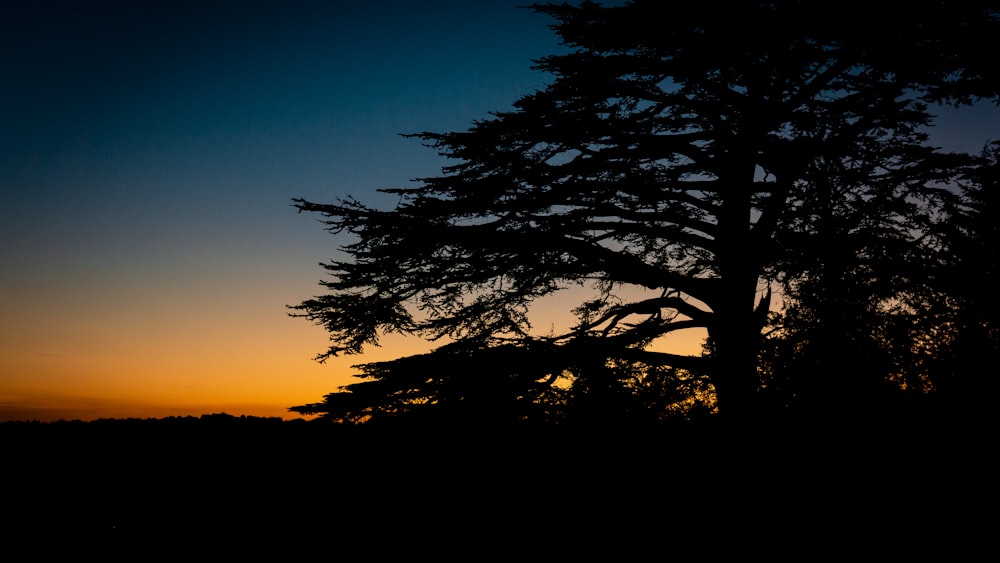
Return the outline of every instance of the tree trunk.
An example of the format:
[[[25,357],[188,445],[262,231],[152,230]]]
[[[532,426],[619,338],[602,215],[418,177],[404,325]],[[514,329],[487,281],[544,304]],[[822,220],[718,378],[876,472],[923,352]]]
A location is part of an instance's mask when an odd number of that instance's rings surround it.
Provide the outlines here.
[[[746,299],[748,292],[744,287],[727,287],[728,294],[724,296],[716,312],[716,321],[709,331],[712,342],[711,376],[715,388],[719,413],[725,420],[742,421],[754,418],[759,414],[758,397],[759,376],[758,369],[760,326],[755,315],[752,300],[756,292],[756,283],[749,294],[751,299]],[[736,284],[724,284],[724,286],[736,286]]]
[[[737,160],[728,177],[721,177],[720,182],[726,189],[718,216],[717,258],[719,267],[720,289],[713,306],[714,320],[708,331],[712,341],[712,379],[716,390],[717,404],[720,416],[727,421],[746,421],[758,416],[758,391],[759,381],[758,366],[761,324],[755,311],[755,304],[759,273],[759,259],[752,229],[752,195],[755,188],[754,181],[755,164],[749,150],[743,150],[745,158]]]

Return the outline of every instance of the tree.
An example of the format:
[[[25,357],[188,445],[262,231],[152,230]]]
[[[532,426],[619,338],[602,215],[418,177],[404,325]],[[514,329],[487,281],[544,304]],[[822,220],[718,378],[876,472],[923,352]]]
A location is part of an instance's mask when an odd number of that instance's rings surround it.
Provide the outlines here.
[[[776,279],[803,266],[783,248],[796,206],[814,201],[827,183],[859,200],[887,187],[917,193],[949,179],[919,130],[930,123],[929,102],[964,103],[1000,92],[989,54],[998,22],[997,1],[896,2],[876,13],[855,2],[821,5],[794,1],[675,5],[665,17],[661,3],[643,0],[612,8],[588,2],[578,5],[536,5],[534,9],[555,19],[553,27],[572,52],[537,60],[537,68],[553,75],[552,84],[517,101],[514,111],[497,113],[463,132],[414,134],[454,162],[416,187],[383,190],[401,198],[396,208],[381,211],[349,197],[331,204],[294,200],[299,210],[321,213],[329,231],[357,237],[343,248],[349,258],[326,264],[328,293],[297,305],[294,312],[327,328],[333,345],[319,359],[376,345],[383,332],[403,332],[462,343],[473,358],[499,348],[510,354],[544,347],[546,360],[534,368],[515,361],[511,370],[526,374],[513,396],[528,397],[533,386],[587,390],[588,397],[610,397],[609,389],[628,387],[615,365],[629,365],[652,379],[677,368],[710,380],[719,413],[738,420],[758,411],[761,384],[760,357]],[[594,289],[593,296],[576,308],[579,323],[565,334],[533,335],[527,312],[534,301],[573,284]],[[431,389],[437,365],[378,365],[365,373],[371,380],[349,386],[353,399],[384,384],[396,390],[408,376],[412,393],[396,401],[372,391],[393,405],[440,402]],[[707,354],[698,358],[672,354],[655,345],[692,326],[708,329]],[[322,412],[333,403],[300,406],[299,412]],[[466,367],[460,377],[473,378],[477,368]]]
[[[772,321],[765,384],[772,399],[829,415],[885,407],[884,402],[899,390],[922,392],[931,388],[927,376],[912,364],[920,331],[931,330],[944,307],[934,282],[947,251],[943,238],[949,210],[958,200],[950,182],[973,165],[969,155],[940,154],[923,147],[921,155],[912,151],[927,139],[923,132],[909,131],[906,136],[898,131],[892,143],[876,143],[848,159],[833,162],[819,158],[809,180],[794,190],[783,223],[776,232],[777,244],[785,255],[776,276],[785,307]],[[907,162],[911,165],[899,170],[880,170],[885,161]]]
[[[998,382],[996,376],[996,359],[1000,349],[1000,303],[996,289],[1000,283],[1000,163],[1000,142],[992,142],[982,151],[976,163],[963,177],[960,199],[951,211],[944,235],[948,257],[940,262],[935,278],[941,307],[939,331],[931,341],[937,350],[936,363],[930,369],[934,386],[939,389],[953,407],[978,416],[990,411]]]

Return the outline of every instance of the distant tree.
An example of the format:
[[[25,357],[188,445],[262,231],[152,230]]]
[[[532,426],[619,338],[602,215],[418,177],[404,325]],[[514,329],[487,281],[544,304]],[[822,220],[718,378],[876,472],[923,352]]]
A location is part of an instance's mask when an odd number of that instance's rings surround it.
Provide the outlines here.
[[[654,382],[680,370],[710,383],[718,413],[739,421],[760,409],[762,333],[772,309],[772,289],[786,272],[812,272],[815,258],[806,244],[796,258],[785,246],[802,206],[897,204],[949,180],[918,130],[930,123],[929,102],[964,103],[1000,92],[992,58],[1000,11],[996,1],[894,2],[874,10],[859,2],[816,4],[797,1],[672,4],[665,16],[663,3],[643,0],[612,8],[592,3],[534,6],[557,21],[552,26],[572,52],[537,60],[537,68],[554,76],[551,84],[463,132],[415,134],[455,163],[415,187],[383,190],[400,198],[395,209],[376,209],[352,198],[324,204],[295,199],[298,209],[322,214],[328,230],[356,237],[343,247],[348,259],[328,263],[327,293],[294,306],[295,313],[326,327],[333,343],[319,358],[359,352],[389,331],[457,341],[466,359],[443,379],[448,347],[425,357],[362,366],[364,380],[320,403],[292,409],[319,414],[348,401],[379,414],[446,404],[443,380],[464,382],[448,394],[453,402],[470,399],[480,380],[509,406],[543,404],[541,397],[562,396],[564,411],[589,403],[620,410]],[[813,241],[834,245],[823,267],[885,285],[894,273],[866,270],[857,248],[894,254],[911,217],[906,210],[893,210],[893,237],[877,250],[878,229],[833,225]],[[534,335],[528,313],[533,301],[571,286],[591,287],[594,294],[575,309],[580,322],[564,334]],[[689,357],[662,351],[676,330],[705,327],[709,336],[705,356]],[[837,248],[852,231],[865,240]],[[838,222],[855,220],[849,212],[829,215]],[[846,314],[868,315],[869,310],[855,307]],[[840,310],[832,299],[824,315]]]
[[[942,311],[934,338],[929,339],[928,346],[934,346],[934,364],[929,368],[934,386],[955,406],[970,412],[990,410],[998,389],[997,360],[1000,355],[1000,298],[996,289],[1000,286],[1000,142],[993,142],[985,148],[975,166],[962,179],[961,199],[948,217],[948,228],[945,232],[947,256],[941,263],[935,279]]]
[[[775,236],[783,257],[774,276],[781,289],[782,311],[772,319],[764,379],[770,398],[788,406],[845,414],[874,407],[902,391],[929,392],[928,375],[916,364],[918,341],[941,322],[944,298],[934,280],[949,251],[944,239],[951,208],[958,202],[954,181],[969,170],[974,160],[967,155],[941,154],[924,145],[928,133],[915,128],[897,130],[890,139],[874,139],[868,147],[858,146],[857,153],[836,161],[818,157],[807,179],[791,191],[788,208]],[[898,168],[887,168],[885,163],[906,163]]]

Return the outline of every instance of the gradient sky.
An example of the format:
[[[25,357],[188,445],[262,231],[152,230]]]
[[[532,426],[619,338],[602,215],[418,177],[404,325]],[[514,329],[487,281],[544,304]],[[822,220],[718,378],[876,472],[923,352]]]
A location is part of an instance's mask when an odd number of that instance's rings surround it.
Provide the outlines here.
[[[444,163],[433,151],[399,133],[460,130],[546,83],[548,77],[530,69],[531,60],[560,49],[546,17],[518,7],[519,0],[191,2],[176,1],[69,2],[7,0],[0,27],[0,420],[161,416],[218,413],[290,417],[288,406],[317,401],[350,379],[352,364],[430,350],[432,344],[390,337],[373,353],[317,364],[311,359],[326,348],[326,332],[302,319],[288,318],[286,307],[319,293],[320,263],[334,254],[336,242],[311,215],[299,215],[289,204],[294,196],[323,202],[348,193],[373,202],[375,188],[405,185],[413,178],[435,175]],[[942,145],[975,152],[1000,129],[998,114],[993,107],[949,116],[936,135]]]
[[[443,161],[417,141],[400,138],[399,133],[461,129],[543,84],[546,77],[530,69],[531,60],[558,47],[547,18],[516,7],[516,1],[342,2],[49,2],[5,2],[0,25],[0,143],[0,260],[0,418],[77,418],[180,415],[210,412],[286,416],[288,406],[316,401],[346,381],[359,356],[318,365],[311,359],[326,348],[326,332],[302,319],[287,318],[285,307],[318,293],[319,262],[332,256],[335,242],[312,215],[297,214],[289,202],[295,196],[324,202],[349,193],[364,197],[376,187],[406,185],[411,178],[437,174]],[[406,354],[392,338],[369,359]]]

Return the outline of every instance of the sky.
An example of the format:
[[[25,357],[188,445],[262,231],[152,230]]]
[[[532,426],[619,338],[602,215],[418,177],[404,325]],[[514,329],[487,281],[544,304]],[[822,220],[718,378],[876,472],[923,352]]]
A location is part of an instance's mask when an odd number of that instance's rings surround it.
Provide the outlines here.
[[[517,98],[545,85],[550,78],[531,69],[532,60],[561,49],[546,17],[519,7],[520,0],[312,2],[297,0],[228,2],[3,0],[0,28],[0,421],[182,416],[221,412],[294,418],[287,407],[316,401],[351,380],[354,364],[431,350],[433,343],[390,337],[372,352],[316,363],[312,358],[327,349],[327,333],[303,319],[289,317],[287,307],[322,292],[320,263],[335,255],[337,241],[322,229],[318,216],[296,213],[292,197],[322,202],[349,195],[377,204],[376,188],[408,185],[413,178],[435,176],[445,162],[432,150],[400,133],[463,130],[492,111],[509,109]],[[1000,128],[997,112],[952,114],[935,132],[943,145],[975,151]]]
[[[408,185],[413,178],[436,175],[444,163],[437,153],[400,133],[460,130],[545,84],[547,77],[531,69],[531,61],[558,49],[547,18],[506,1],[226,2],[66,2],[5,0],[0,25],[0,261],[0,419],[156,417],[220,412],[289,418],[288,406],[313,402],[351,380],[352,364],[430,350],[432,344],[391,339],[371,354],[315,363],[312,358],[327,348],[327,333],[302,318],[289,318],[287,307],[321,292],[319,263],[334,255],[336,241],[311,214],[297,214],[290,201],[297,196],[320,202],[351,194],[373,201],[375,188]]]

